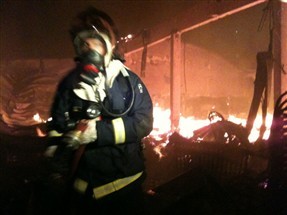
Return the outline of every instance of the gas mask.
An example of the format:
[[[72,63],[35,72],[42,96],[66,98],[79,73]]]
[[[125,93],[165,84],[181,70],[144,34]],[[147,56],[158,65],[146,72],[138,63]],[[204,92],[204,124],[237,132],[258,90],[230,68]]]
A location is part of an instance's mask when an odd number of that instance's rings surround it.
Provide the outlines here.
[[[81,64],[83,65],[83,70],[80,75],[81,79],[86,83],[92,85],[96,84],[95,78],[97,78],[100,71],[103,71],[104,67],[104,56],[99,53],[96,50],[90,49],[88,51],[83,53],[80,57]]]
[[[92,85],[96,83],[94,78],[98,77],[98,73],[104,71],[105,63],[105,56],[102,54],[105,54],[107,49],[106,47],[106,43],[103,38],[99,35],[93,32],[93,34],[86,34],[89,32],[83,32],[83,33],[79,35],[76,39],[78,39],[78,58],[82,66],[82,71],[80,75],[81,79],[86,83]],[[86,39],[89,38],[91,39]]]
[[[113,52],[113,48],[114,46],[111,41],[107,34],[100,32],[92,25],[91,24],[92,30],[85,30],[77,34],[73,41],[75,49],[77,56],[82,63],[87,64],[93,64],[101,69],[100,67],[107,67],[110,62],[112,58]],[[92,38],[96,39],[101,42],[102,45],[105,50],[105,54],[103,55],[92,49],[86,50],[84,46],[85,46],[87,37],[88,38]]]
[[[80,55],[80,60],[81,62],[84,66],[89,65],[94,65],[99,70],[103,70],[104,64],[104,56],[99,53],[96,50],[90,49],[87,51]]]

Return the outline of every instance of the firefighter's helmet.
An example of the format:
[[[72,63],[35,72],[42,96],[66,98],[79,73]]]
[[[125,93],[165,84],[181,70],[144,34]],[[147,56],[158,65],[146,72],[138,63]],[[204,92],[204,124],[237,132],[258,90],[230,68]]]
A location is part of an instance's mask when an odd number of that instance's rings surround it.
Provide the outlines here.
[[[112,19],[104,12],[97,9],[93,7],[89,7],[84,11],[78,14],[70,30],[70,33],[76,53],[77,57],[81,56],[83,54],[82,51],[83,42],[85,38],[96,38],[100,40],[104,45],[106,49],[106,53],[104,57],[105,65],[106,67],[112,59],[114,53],[116,53],[117,40],[118,36],[118,31]]]

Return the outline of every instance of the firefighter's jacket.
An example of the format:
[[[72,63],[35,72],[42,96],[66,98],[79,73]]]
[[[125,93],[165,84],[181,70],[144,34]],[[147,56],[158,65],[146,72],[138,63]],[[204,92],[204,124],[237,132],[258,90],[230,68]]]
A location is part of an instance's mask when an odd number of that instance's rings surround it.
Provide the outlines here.
[[[97,140],[87,145],[79,163],[76,175],[78,182],[85,182],[79,185],[84,187],[83,192],[87,187],[96,188],[105,185],[123,178],[136,175],[144,170],[144,161],[141,140],[151,132],[153,123],[153,108],[150,96],[144,84],[137,75],[125,67],[130,79],[130,84],[120,71],[115,78],[112,85],[105,90],[106,96],[103,102],[106,109],[111,113],[119,114],[124,112],[129,108],[132,98],[131,86],[134,91],[134,101],[129,111],[124,116],[111,116],[102,110],[101,120],[96,122]],[[55,96],[51,111],[52,121],[50,124],[50,129],[55,130],[59,133],[65,133],[70,129],[69,124],[85,117],[86,106],[89,106],[89,101],[84,100],[75,95],[73,90],[79,79],[79,75],[81,72],[81,67],[79,64],[75,69],[68,74],[60,83]]]

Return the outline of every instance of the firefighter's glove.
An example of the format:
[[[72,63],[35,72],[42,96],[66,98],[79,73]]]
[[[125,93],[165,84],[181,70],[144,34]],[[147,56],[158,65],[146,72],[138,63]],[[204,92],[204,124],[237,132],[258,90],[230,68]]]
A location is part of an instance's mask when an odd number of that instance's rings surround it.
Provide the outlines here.
[[[84,124],[85,129],[82,129],[79,137],[79,141],[80,145],[85,144],[87,144],[96,141],[97,137],[96,122],[100,119],[98,118],[94,118],[96,119],[82,120],[79,122]]]
[[[70,148],[76,149],[81,145],[87,144],[93,142],[97,139],[96,122],[97,121],[99,120],[99,116],[98,118],[87,120],[86,119],[79,121],[75,129],[66,133],[63,138],[63,142],[67,144],[67,147],[72,147]]]

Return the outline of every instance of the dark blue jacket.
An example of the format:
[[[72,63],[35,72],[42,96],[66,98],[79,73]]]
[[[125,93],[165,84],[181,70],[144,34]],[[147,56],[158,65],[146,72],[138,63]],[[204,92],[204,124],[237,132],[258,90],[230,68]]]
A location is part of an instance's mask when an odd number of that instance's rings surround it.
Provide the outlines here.
[[[132,96],[132,88],[134,91],[134,101],[129,111],[121,117],[123,121],[125,130],[125,142],[122,144],[115,144],[114,128],[111,120],[119,117],[111,116],[103,110],[101,115],[102,119],[96,123],[97,137],[96,141],[88,144],[82,157],[78,167],[77,176],[88,182],[90,186],[95,187],[124,177],[133,175],[144,170],[144,159],[142,149],[141,140],[151,132],[153,124],[153,105],[149,94],[144,84],[136,74],[129,70],[127,70],[130,79],[130,83],[120,72],[116,78],[112,87],[106,91],[107,96],[103,102],[104,106],[109,112],[119,114],[125,112],[131,104]],[[75,85],[78,81],[79,75],[82,67],[78,66],[75,70],[71,71],[59,84],[51,111],[52,121],[50,128],[59,132],[63,133],[73,128],[69,126],[78,120],[85,117],[85,108],[89,105],[89,101],[82,100],[74,94],[73,90]],[[75,107],[79,111],[75,113]]]

